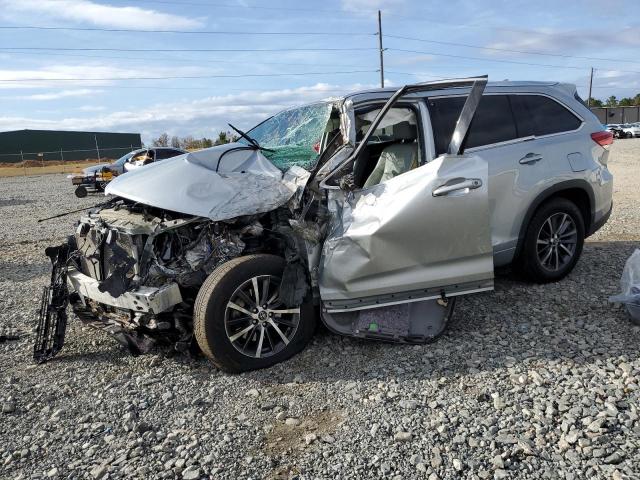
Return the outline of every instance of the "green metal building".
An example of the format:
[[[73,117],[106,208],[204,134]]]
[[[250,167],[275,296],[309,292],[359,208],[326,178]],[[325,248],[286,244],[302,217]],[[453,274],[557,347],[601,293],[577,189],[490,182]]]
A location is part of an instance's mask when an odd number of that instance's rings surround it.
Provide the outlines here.
[[[25,160],[60,160],[69,161],[91,159],[116,159],[134,149],[142,147],[140,133],[116,133],[71,131],[33,130],[24,129],[15,131],[0,132],[0,163],[13,163]]]

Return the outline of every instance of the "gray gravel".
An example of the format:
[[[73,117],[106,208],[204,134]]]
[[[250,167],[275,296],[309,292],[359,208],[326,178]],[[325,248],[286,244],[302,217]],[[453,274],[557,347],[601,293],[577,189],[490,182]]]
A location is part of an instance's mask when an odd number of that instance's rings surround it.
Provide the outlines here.
[[[302,355],[268,370],[233,376],[220,373],[202,358],[168,357],[162,352],[133,358],[106,335],[72,322],[62,354],[44,366],[31,364],[32,329],[42,286],[48,282],[49,267],[42,249],[70,234],[75,216],[39,224],[35,219],[102,200],[98,197],[76,200],[65,176],[0,178],[0,335],[19,335],[18,341],[0,342],[0,478],[255,478],[531,478],[638,478],[640,474],[639,361],[640,327],[632,326],[623,310],[606,302],[608,296],[618,291],[618,280],[625,260],[640,242],[640,140],[616,141],[610,164],[616,178],[615,211],[608,225],[588,241],[576,270],[561,283],[541,286],[524,283],[514,276],[498,277],[495,292],[460,299],[448,332],[434,344],[410,347],[358,341],[320,332]]]

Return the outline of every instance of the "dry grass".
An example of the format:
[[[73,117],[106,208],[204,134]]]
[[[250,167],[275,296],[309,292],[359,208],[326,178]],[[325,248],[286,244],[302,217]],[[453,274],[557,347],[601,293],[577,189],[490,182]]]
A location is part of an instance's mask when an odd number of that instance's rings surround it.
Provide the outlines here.
[[[96,159],[89,159],[84,161],[68,162],[63,162],[56,160],[47,161],[27,160],[22,162],[7,164],[0,164],[0,177],[28,176],[35,175],[66,173],[81,173],[82,169],[95,164],[109,161],[104,159],[100,162]]]

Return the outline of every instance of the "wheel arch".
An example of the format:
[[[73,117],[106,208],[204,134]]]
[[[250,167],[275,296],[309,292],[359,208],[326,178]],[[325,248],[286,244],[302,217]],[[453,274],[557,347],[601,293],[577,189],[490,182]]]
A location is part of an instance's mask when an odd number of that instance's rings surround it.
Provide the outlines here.
[[[526,231],[533,216],[541,205],[553,198],[564,198],[573,202],[578,208],[581,211],[587,236],[594,221],[595,207],[595,195],[591,186],[586,180],[568,180],[556,184],[548,188],[536,196],[534,200],[530,205],[524,217],[519,231],[518,240],[514,257],[517,259],[520,255],[524,246]]]

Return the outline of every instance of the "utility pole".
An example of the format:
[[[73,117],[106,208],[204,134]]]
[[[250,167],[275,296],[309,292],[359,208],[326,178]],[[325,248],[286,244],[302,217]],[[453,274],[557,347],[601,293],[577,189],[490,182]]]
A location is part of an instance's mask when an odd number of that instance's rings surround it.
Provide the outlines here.
[[[383,54],[384,50],[383,48],[382,31],[381,12],[382,11],[378,10],[378,36],[380,63],[380,80],[381,88],[384,88],[384,61]]]
[[[94,134],[94,138],[97,152],[98,158],[98,162],[100,162],[101,161],[99,148],[98,146],[97,135]]]
[[[593,77],[594,73],[594,69],[595,68],[591,67],[591,71],[589,85],[589,91],[588,95],[587,106],[589,107],[591,106],[592,92]]]

